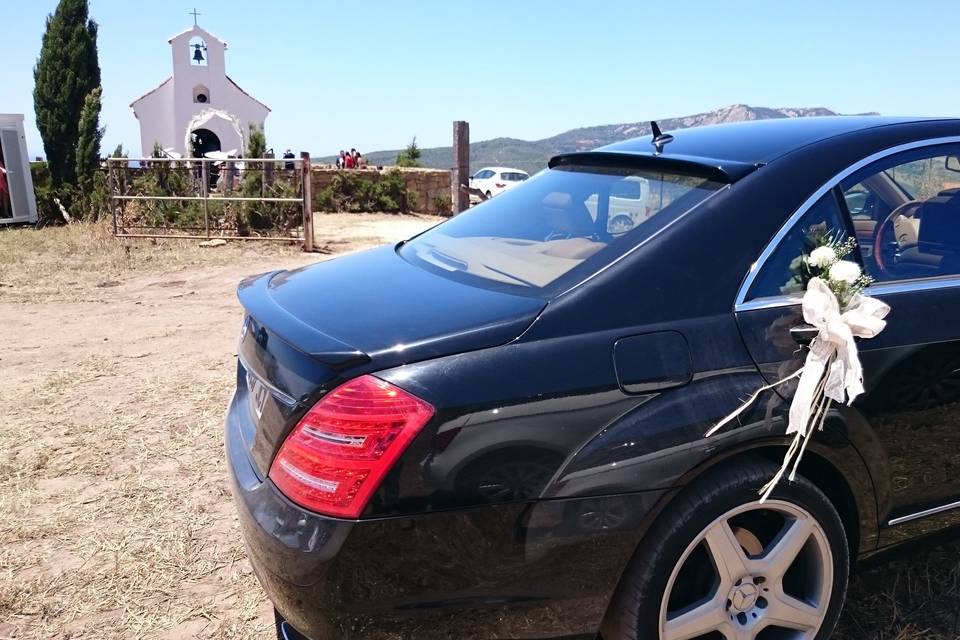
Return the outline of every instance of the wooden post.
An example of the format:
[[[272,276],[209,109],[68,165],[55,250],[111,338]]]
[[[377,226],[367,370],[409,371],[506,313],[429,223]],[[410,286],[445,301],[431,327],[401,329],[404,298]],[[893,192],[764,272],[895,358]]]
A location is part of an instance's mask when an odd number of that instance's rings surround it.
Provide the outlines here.
[[[117,201],[114,196],[116,195],[114,192],[115,187],[114,180],[114,164],[109,157],[107,160],[108,176],[108,191],[110,195],[110,205],[113,223],[113,235],[116,236],[118,232],[117,215]]]
[[[470,170],[469,147],[469,123],[465,121],[453,121],[453,167],[451,173],[451,191],[452,213],[455,215],[469,208],[469,184]]]
[[[204,216],[205,234],[206,238],[210,240],[208,202],[209,192],[209,185],[208,166],[206,160],[201,160],[201,192]]]
[[[274,178],[275,163],[271,162],[266,162],[261,165],[264,181],[263,191],[266,192],[266,187],[273,184]],[[272,160],[275,156],[271,148],[264,156],[266,158]]]
[[[304,237],[303,250],[306,252],[314,252],[314,229],[312,209],[312,194],[310,154],[304,151],[300,153],[301,163],[301,172],[303,203],[303,229]]]

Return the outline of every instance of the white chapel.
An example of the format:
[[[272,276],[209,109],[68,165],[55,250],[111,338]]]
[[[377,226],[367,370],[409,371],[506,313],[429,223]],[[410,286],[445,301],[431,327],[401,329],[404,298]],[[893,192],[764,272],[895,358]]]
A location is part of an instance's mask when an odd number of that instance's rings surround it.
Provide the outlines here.
[[[219,151],[234,156],[243,156],[251,124],[262,129],[270,109],[238,86],[225,72],[225,52],[227,44],[214,35],[197,26],[195,14],[195,25],[169,39],[172,50],[173,74],[158,86],[130,104],[140,125],[142,155],[149,156],[156,142],[172,157],[198,157],[210,152]]]

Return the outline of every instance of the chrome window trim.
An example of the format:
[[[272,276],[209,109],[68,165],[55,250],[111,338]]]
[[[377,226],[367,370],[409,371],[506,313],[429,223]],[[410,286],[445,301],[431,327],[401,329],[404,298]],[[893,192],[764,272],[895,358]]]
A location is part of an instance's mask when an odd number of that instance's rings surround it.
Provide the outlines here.
[[[865,290],[866,294],[877,296],[917,291],[933,290],[949,288],[960,287],[960,274],[954,274],[922,278],[876,283],[872,284]]]
[[[769,308],[781,306],[789,306],[797,302],[785,301],[786,297],[758,298],[747,302],[746,297],[759,272],[784,237],[807,211],[825,194],[847,177],[864,167],[884,158],[906,151],[923,147],[960,143],[960,136],[948,136],[922,140],[906,143],[880,151],[858,161],[834,176],[813,193],[787,220],[767,244],[761,254],[752,265],[738,291],[734,307],[734,311],[743,311],[753,308]],[[758,306],[749,306],[755,303],[759,303],[765,300],[779,300],[780,301]],[[870,291],[875,292],[879,287],[894,283],[871,286]],[[916,286],[900,290],[916,290]],[[908,281],[914,283],[918,281]]]
[[[960,508],[960,501],[946,504],[919,512],[912,514],[892,519],[888,523],[889,526],[894,526],[903,523],[923,518],[945,512]]]
[[[960,274],[955,274],[921,279],[915,279],[885,282],[872,284],[864,290],[867,295],[876,296],[893,295],[903,293],[954,288],[960,288]],[[758,298],[742,303],[736,307],[736,312],[796,306],[802,304],[802,298],[798,296],[783,295]]]

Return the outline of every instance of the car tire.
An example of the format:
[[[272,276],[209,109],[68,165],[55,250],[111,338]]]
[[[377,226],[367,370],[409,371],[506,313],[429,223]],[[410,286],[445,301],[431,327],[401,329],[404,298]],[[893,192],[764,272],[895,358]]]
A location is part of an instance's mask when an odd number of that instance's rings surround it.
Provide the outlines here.
[[[485,195],[488,200],[492,198],[491,190],[490,192],[489,190],[485,192]]]
[[[794,636],[808,640],[825,640],[831,636],[845,598],[849,568],[848,542],[841,519],[829,499],[805,477],[782,481],[764,505],[759,504],[758,491],[778,470],[768,461],[752,458],[707,474],[678,494],[654,523],[625,570],[601,628],[603,640],[692,640],[696,638],[751,638],[768,624],[774,634],[795,624]]]

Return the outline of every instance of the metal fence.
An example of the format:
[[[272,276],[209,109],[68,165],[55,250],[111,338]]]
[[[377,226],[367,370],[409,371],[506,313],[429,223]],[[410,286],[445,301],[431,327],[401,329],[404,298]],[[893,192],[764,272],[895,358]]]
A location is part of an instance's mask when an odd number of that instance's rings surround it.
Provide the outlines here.
[[[144,238],[171,237],[189,239],[224,239],[302,242],[305,251],[312,251],[314,245],[309,153],[302,153],[299,159],[230,158],[226,159],[198,158],[107,158],[108,181],[114,236],[124,238]]]

